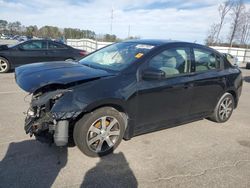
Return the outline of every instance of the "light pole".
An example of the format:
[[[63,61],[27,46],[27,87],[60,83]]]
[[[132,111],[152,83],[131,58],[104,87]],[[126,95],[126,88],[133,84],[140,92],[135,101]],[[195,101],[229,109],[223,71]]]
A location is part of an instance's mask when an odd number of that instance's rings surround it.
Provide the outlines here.
[[[111,20],[110,29],[110,33],[112,36],[113,23],[113,7],[112,5],[111,14]]]

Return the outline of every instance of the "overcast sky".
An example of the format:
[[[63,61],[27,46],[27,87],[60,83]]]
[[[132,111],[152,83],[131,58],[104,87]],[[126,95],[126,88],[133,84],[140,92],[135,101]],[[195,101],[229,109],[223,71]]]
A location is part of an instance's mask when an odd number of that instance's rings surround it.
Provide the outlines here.
[[[19,21],[24,25],[36,25],[40,27],[46,25],[57,26],[61,28],[68,27],[93,30],[98,34],[110,33],[111,11],[113,6],[113,34],[125,39],[128,35],[129,26],[130,24],[130,35],[146,38],[169,39],[180,40],[203,43],[208,31],[209,26],[213,23],[218,21],[218,5],[224,1],[220,0],[147,0],[118,0],[114,1],[100,0],[13,0],[0,0],[0,19],[4,19],[8,21]],[[224,29],[222,35],[226,36],[228,31],[227,29]],[[244,2],[249,4],[250,0]]]

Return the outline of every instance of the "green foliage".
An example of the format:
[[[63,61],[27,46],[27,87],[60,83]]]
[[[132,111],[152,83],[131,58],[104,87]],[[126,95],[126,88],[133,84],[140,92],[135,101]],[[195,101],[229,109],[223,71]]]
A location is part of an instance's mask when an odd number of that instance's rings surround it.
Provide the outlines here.
[[[26,27],[26,30],[25,35],[29,37],[37,36],[38,34],[38,28],[35,24],[34,26],[30,26]]]
[[[74,39],[87,38],[94,39],[96,34],[95,33],[95,32],[88,30],[83,30],[72,28],[64,28],[64,35],[66,39]]]
[[[9,23],[5,20],[0,20],[0,30],[3,31],[1,30],[6,30],[6,28],[8,24]]]
[[[38,34],[38,37],[44,38],[48,38],[55,39],[63,36],[63,35],[60,31],[58,27],[50,26],[45,26],[41,27],[38,31],[37,36]]]
[[[0,20],[0,33],[10,34],[15,35],[25,35],[28,37],[34,37],[45,38],[56,39],[60,38],[71,39],[79,39],[84,38],[95,39],[95,41],[97,37],[94,31],[88,30],[83,30],[75,28],[65,28],[61,29],[57,27],[53,26],[49,26],[47,25],[40,28],[39,29],[36,25],[24,26],[18,21],[12,22],[8,22],[5,20]],[[110,42],[117,42],[122,40],[116,37],[116,35],[104,34],[106,35],[101,35],[102,37],[97,39],[98,40]]]
[[[104,39],[103,40],[107,42],[116,42],[117,38],[116,35],[105,34],[104,37]]]

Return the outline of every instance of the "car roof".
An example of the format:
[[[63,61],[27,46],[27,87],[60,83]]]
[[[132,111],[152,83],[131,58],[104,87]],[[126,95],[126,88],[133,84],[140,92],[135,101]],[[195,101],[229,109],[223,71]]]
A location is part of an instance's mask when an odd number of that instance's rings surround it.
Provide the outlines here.
[[[161,45],[169,43],[177,42],[178,41],[171,40],[155,39],[135,39],[131,40],[123,41],[125,42],[138,43],[142,44],[157,45]]]
[[[187,42],[182,41],[172,40],[156,39],[137,39],[133,40],[128,40],[123,42],[128,42],[144,44],[153,45],[160,46],[168,44],[175,44],[173,43],[177,44],[180,43],[185,44],[189,44],[198,45],[200,44]]]
[[[156,46],[163,46],[169,44],[185,44],[189,45],[193,47],[197,47],[201,48],[208,49],[216,53],[217,54],[221,54],[221,53],[214,49],[204,45],[196,43],[188,42],[173,40],[156,39],[136,39],[132,40],[128,40],[123,42],[129,42],[133,43],[144,44]]]

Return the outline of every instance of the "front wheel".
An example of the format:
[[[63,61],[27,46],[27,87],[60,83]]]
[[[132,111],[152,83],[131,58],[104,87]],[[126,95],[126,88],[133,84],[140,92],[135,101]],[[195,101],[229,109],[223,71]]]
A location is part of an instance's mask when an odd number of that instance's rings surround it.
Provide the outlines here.
[[[102,156],[112,152],[119,144],[123,137],[125,130],[125,122],[120,112],[119,112],[113,108],[108,107],[104,107],[96,110],[88,114],[85,114],[75,125],[73,136],[75,142],[77,146],[82,152],[88,156],[93,157]]]
[[[7,59],[6,59],[2,57],[0,57],[0,73],[7,73],[10,69],[10,64]]]
[[[226,122],[231,116],[234,109],[234,97],[229,93],[225,93],[220,99],[217,104],[215,109],[211,117],[209,118],[213,121],[220,123]]]

